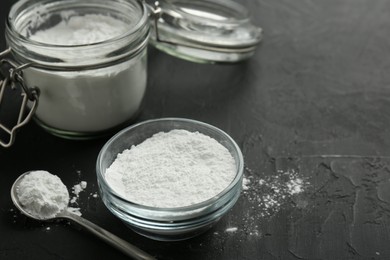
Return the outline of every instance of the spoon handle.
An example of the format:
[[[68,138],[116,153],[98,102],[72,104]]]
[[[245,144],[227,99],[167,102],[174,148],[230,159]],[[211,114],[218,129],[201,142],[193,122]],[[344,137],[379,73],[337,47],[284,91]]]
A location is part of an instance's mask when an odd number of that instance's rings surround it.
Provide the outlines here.
[[[108,244],[116,248],[128,256],[138,260],[156,260],[155,258],[138,248],[124,240],[111,233],[106,230],[87,220],[81,217],[69,212],[63,212],[60,217],[65,218],[71,220],[75,222],[87,230],[101,239]]]

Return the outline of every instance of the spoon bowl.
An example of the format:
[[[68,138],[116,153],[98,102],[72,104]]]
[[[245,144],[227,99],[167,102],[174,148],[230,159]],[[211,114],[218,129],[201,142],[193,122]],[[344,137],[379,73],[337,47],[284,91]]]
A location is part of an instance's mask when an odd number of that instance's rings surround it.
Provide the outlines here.
[[[54,219],[52,218],[43,218],[39,216],[34,216],[36,215],[32,214],[25,209],[21,203],[18,196],[17,192],[19,188],[19,186],[24,177],[30,173],[32,171],[28,171],[19,176],[14,182],[11,188],[11,198],[13,203],[18,210],[24,215],[30,218],[40,221],[49,221]]]
[[[91,222],[73,213],[66,208],[55,215],[55,217],[49,218],[43,218],[30,213],[26,210],[20,202],[17,191],[18,191],[20,183],[26,175],[30,173],[30,171],[23,174],[16,179],[11,188],[11,198],[15,206],[21,213],[30,218],[40,221],[52,221],[60,219],[66,219],[76,223],[108,244],[119,250],[128,256],[138,260],[154,260],[155,258],[145,252],[113,234]]]

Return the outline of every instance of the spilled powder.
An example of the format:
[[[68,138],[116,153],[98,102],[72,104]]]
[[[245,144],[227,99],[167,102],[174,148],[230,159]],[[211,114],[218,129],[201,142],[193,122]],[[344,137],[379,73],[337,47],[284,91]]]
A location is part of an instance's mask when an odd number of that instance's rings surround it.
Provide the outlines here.
[[[239,230],[238,229],[237,227],[230,227],[226,229],[225,232],[233,233]]]
[[[264,225],[268,222],[281,210],[293,207],[298,207],[297,201],[300,201],[302,198],[301,194],[306,190],[309,184],[308,180],[297,171],[293,169],[289,169],[284,171],[279,170],[270,175],[259,174],[251,171],[249,168],[246,168],[244,178],[243,176],[241,203],[245,204],[240,225],[236,227],[225,227],[225,233],[241,236],[257,237],[263,235]]]
[[[243,186],[243,192],[245,196],[252,205],[252,207],[257,209],[259,217],[270,217],[279,212],[282,207],[292,201],[293,197],[305,191],[305,187],[308,183],[298,172],[293,169],[285,171],[278,170],[274,175],[261,177],[256,177],[254,174],[248,177],[244,177]]]
[[[250,179],[249,181],[249,179],[244,177],[243,179],[242,186],[243,191],[245,191],[249,190]]]
[[[299,201],[305,201],[304,193],[309,191],[310,183],[307,178],[301,173],[294,169],[281,170],[275,171],[272,175],[268,175],[257,173],[246,167],[242,185],[242,194],[240,199],[242,204],[242,212],[239,213],[239,220],[235,220],[231,219],[223,232],[213,232],[213,239],[219,239],[224,242],[226,235],[232,236],[236,236],[243,241],[255,241],[256,237],[268,236],[266,227],[281,210],[297,208],[301,208]]]
[[[81,181],[80,183],[76,184],[72,187],[72,192],[73,196],[70,202],[73,203],[77,203],[77,201],[79,197],[80,192],[81,192],[85,190],[87,186],[87,182],[85,181]]]
[[[81,182],[74,185],[71,190],[73,195],[70,201],[70,203],[74,205],[78,205],[79,193],[85,190],[87,186],[87,182],[85,181],[81,181]],[[68,208],[68,211],[79,216],[83,215],[82,214],[81,211],[79,207],[71,207],[73,208]]]

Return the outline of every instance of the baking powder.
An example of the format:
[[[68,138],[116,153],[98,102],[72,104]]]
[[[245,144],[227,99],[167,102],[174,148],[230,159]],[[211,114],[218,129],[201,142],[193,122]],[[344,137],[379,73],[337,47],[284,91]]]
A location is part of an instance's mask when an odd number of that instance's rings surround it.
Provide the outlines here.
[[[123,21],[108,16],[96,14],[87,14],[82,16],[72,15],[63,20],[56,25],[48,29],[38,31],[34,34],[30,35],[30,39],[48,44],[61,45],[80,45],[101,42],[118,36],[126,32],[127,28]],[[69,16],[69,13],[63,13],[63,16]]]
[[[24,176],[17,187],[17,195],[20,202],[26,211],[34,216],[38,217],[40,219],[48,219],[56,216],[56,214],[66,209],[69,201],[69,194],[67,189],[58,176],[53,175],[46,171],[33,171]]]
[[[72,187],[72,191],[73,197],[71,198],[70,203],[75,204],[77,204],[77,201],[79,197],[80,192],[81,192],[85,190],[87,186],[87,182],[85,181],[81,181],[80,183],[76,184]]]
[[[256,205],[256,210],[259,211],[258,217],[271,217],[277,213],[296,196],[304,192],[306,187],[310,183],[302,177],[300,173],[293,169],[289,169],[285,171],[279,170],[272,175],[262,177],[264,178],[259,178],[258,175],[252,174],[248,177],[244,177],[243,182],[243,191],[248,200]],[[245,169],[250,173],[250,169]],[[250,215],[254,216],[253,211]]]
[[[106,65],[100,68],[73,70],[55,70],[30,67],[24,70],[24,77],[28,86],[37,86],[40,90],[39,105],[36,112],[36,116],[43,124],[56,129],[79,133],[92,133],[110,129],[133,118],[139,110],[146,89],[146,48],[132,58],[126,59],[122,62]],[[102,59],[107,59],[106,55],[113,55],[118,49],[122,48],[123,42],[118,45],[113,41],[99,48],[86,49],[82,55],[71,48],[82,48],[78,45],[89,46],[119,37],[131,29],[127,23],[109,16],[91,14],[80,16],[66,12],[61,12],[62,21],[53,27],[32,33],[26,33],[26,37],[35,41],[58,46],[57,48],[47,48],[47,55],[60,60],[65,63],[71,61],[81,68],[85,63],[100,64]]]
[[[140,144],[120,153],[110,167],[105,171],[105,177],[109,185],[113,190],[124,198],[135,203],[148,206],[166,208],[187,206],[205,201],[215,196],[225,189],[233,180],[237,171],[234,159],[228,150],[214,139],[199,132],[190,132],[186,130],[177,129],[169,132],[160,132],[147,139]]]

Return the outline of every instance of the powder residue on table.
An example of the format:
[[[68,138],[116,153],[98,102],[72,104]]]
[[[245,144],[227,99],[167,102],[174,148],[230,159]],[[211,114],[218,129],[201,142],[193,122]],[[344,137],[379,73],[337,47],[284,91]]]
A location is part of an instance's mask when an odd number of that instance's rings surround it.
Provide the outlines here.
[[[72,192],[73,196],[70,202],[73,203],[77,203],[77,201],[79,197],[80,192],[81,192],[85,190],[87,186],[87,182],[86,181],[82,181],[79,183],[75,184],[72,188]]]
[[[178,207],[191,205],[212,198],[226,188],[232,181],[236,174],[236,165],[234,159],[228,150],[214,139],[198,132],[190,132],[186,130],[177,129],[169,132],[160,132],[149,138],[137,146],[133,146],[119,154],[114,162],[105,172],[105,178],[113,190],[128,200],[143,205],[158,207]]]
[[[248,236],[262,236],[264,225],[273,219],[281,210],[293,207],[300,207],[294,203],[300,200],[302,193],[304,193],[310,184],[309,182],[301,173],[294,169],[278,170],[270,175],[252,172],[253,171],[246,166],[242,186],[242,195],[241,200],[245,205],[245,210],[241,214],[240,224],[236,223],[237,231],[235,232],[237,235]],[[230,227],[225,230],[227,233]]]
[[[244,177],[243,186],[243,191],[245,196],[250,202],[254,203],[260,212],[260,217],[269,217],[277,213],[281,208],[284,205],[291,201],[294,196],[304,192],[307,182],[294,168],[289,170],[283,171],[279,170],[273,175],[261,177],[256,177],[252,175],[248,177]]]

